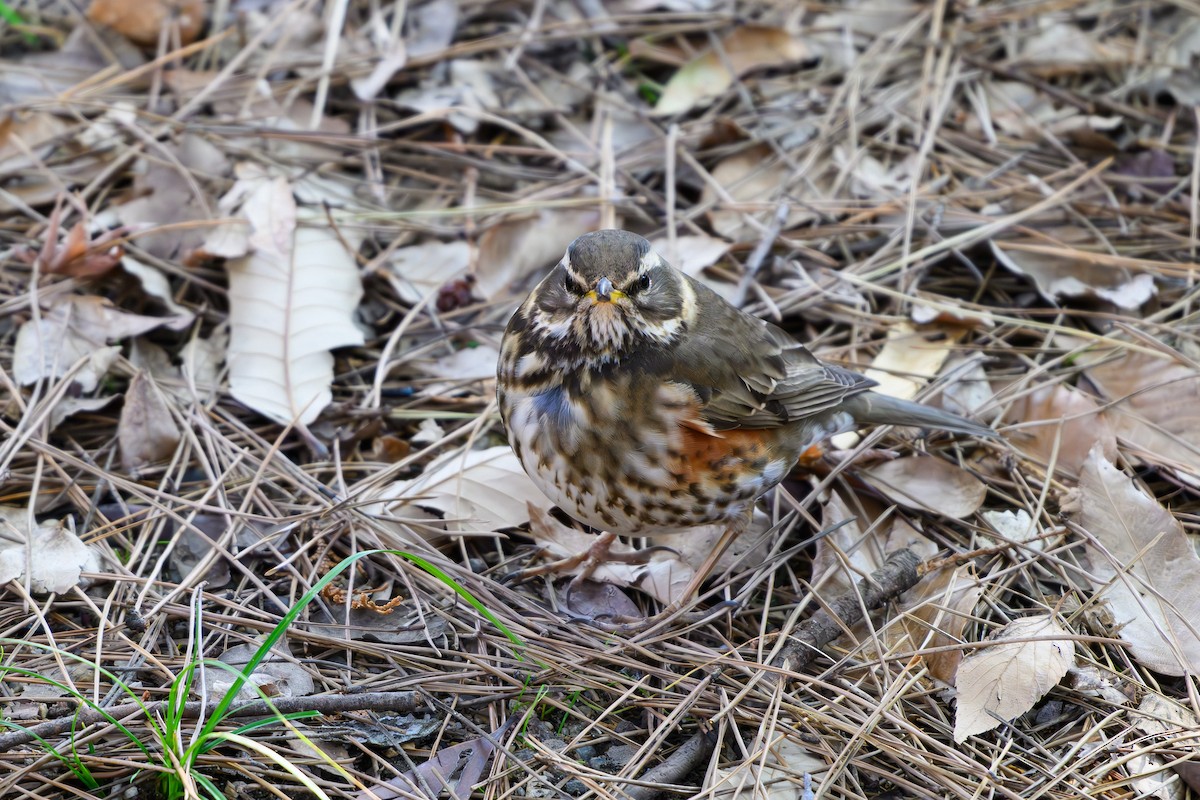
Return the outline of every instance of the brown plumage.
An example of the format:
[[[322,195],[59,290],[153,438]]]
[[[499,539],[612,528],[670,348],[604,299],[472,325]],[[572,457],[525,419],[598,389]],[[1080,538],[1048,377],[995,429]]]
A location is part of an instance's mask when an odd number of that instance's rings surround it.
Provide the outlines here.
[[[782,329],[737,309],[702,284],[667,264],[640,235],[607,229],[577,238],[561,261],[526,299],[506,328],[498,372],[499,407],[512,445],[528,474],[557,505],[578,520],[611,533],[634,534],[677,531],[718,522],[739,530],[747,524],[755,499],[782,480],[806,449],[837,433],[869,424],[920,426],[969,435],[994,436],[992,429],[946,412],[871,392],[874,382],[857,373],[822,362]]]

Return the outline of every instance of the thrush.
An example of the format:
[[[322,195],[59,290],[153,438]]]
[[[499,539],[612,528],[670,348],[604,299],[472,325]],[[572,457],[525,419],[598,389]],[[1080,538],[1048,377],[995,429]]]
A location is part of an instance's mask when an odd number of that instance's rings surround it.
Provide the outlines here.
[[[834,435],[868,425],[913,426],[976,436],[996,436],[991,428],[944,411],[871,391],[876,382],[858,373],[821,361],[787,332],[728,303],[711,289],[668,264],[643,237],[621,230],[604,230],[579,236],[513,315],[504,334],[498,368],[498,403],[509,441],[527,473],[551,501],[575,519],[606,533],[587,556],[593,564],[602,558],[614,534],[637,535],[682,532],[701,525],[724,524],[728,538],[747,529],[756,499],[780,482],[809,448]]]

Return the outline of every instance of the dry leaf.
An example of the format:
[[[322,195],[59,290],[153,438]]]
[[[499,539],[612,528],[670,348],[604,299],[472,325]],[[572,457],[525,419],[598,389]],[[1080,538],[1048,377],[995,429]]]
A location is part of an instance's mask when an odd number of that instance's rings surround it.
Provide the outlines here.
[[[691,277],[699,278],[701,272],[719,261],[731,249],[731,243],[708,235],[688,235],[676,237],[673,248],[669,238],[661,237],[651,240],[651,245],[655,252],[659,253],[670,263],[678,269]]]
[[[769,555],[772,545],[770,538],[763,535],[772,527],[770,516],[756,506],[748,529],[730,543],[712,568],[714,574],[733,568],[738,563],[762,564]],[[669,548],[678,554],[678,558],[695,570],[704,564],[726,530],[726,526],[722,524],[695,527],[682,532],[647,535],[646,540],[648,545]]]
[[[394,252],[388,266],[388,275],[399,297],[405,302],[414,305],[449,282],[465,275],[471,262],[471,246],[465,241],[442,242],[433,241],[402,248]]]
[[[94,390],[120,352],[120,347],[106,347],[107,342],[134,337],[161,326],[176,328],[190,324],[190,317],[152,317],[125,313],[114,306],[106,299],[94,296],[60,295],[51,298],[39,319],[26,321],[18,331],[13,358],[13,371],[21,385],[27,385],[46,378],[60,378],[75,368],[72,379],[86,393]]]
[[[177,142],[164,142],[160,146],[169,161],[161,157],[140,159],[131,192],[132,198],[114,207],[114,213],[121,223],[138,231],[136,242],[138,247],[162,259],[188,261],[205,238],[205,228],[184,223],[210,219],[215,213],[203,193],[204,181],[225,177],[231,171],[226,155],[201,135],[184,132]],[[152,230],[161,226],[165,229],[160,231]]]
[[[1105,400],[1110,402],[1103,414],[1118,437],[1137,448],[1139,457],[1171,467],[1183,467],[1176,472],[1182,477],[1200,473],[1200,376],[1194,368],[1169,358],[1141,352],[1128,351],[1117,358],[1089,367],[1084,374]]]
[[[506,296],[514,284],[522,281],[534,271],[546,270],[562,258],[567,246],[580,235],[598,229],[601,215],[597,209],[561,209],[547,208],[530,215],[512,216],[485,231],[479,240],[478,264],[475,273],[478,289],[483,297],[490,299]]]
[[[711,783],[705,790],[704,795],[710,795],[721,800],[795,800],[803,797],[806,790],[810,798],[819,787],[821,779],[827,775],[828,763],[810,749],[794,739],[781,737],[765,754],[757,753],[734,768],[716,768]]]
[[[1044,540],[1039,537],[1039,528],[1024,508],[1015,510],[984,510],[979,515],[1000,536],[999,540],[985,534],[978,534],[979,546],[990,547],[997,546],[1000,542],[1026,544],[1032,549],[1039,551],[1045,550]]]
[[[82,542],[75,533],[58,521],[44,521],[30,532],[28,525],[29,516],[27,510],[11,507],[0,507],[0,574],[0,584],[27,577],[32,590],[38,593],[64,593],[81,584],[81,572],[99,572],[101,559],[95,548]]]
[[[1052,614],[1016,619],[990,637],[990,644],[963,659],[959,666],[956,683],[957,699],[953,739],[960,744],[970,736],[985,732],[1030,710],[1036,702],[1060,681],[1074,662],[1076,645]],[[1013,641],[1035,639],[1038,641]]]
[[[710,48],[681,67],[668,81],[655,106],[655,114],[662,115],[681,113],[704,101],[718,96],[731,86],[734,79],[756,69],[782,66],[811,58],[810,51],[804,43],[794,35],[782,29],[752,25],[745,25],[734,30],[720,42],[723,55]]]
[[[885,518],[886,508],[869,497],[854,497],[854,504],[848,503],[842,492],[834,490],[822,508],[822,528],[826,530],[840,526],[817,541],[812,571],[815,583],[825,592],[840,594],[852,589],[863,575],[872,573],[882,566],[888,553],[907,546],[922,558],[932,557],[937,551],[937,546],[909,524],[893,514]]]
[[[421,361],[412,363],[423,373],[449,382],[430,384],[423,389],[423,393],[430,396],[439,396],[462,391],[472,383],[481,381],[488,382],[495,381],[499,351],[490,345],[480,344],[474,347],[466,347],[455,351],[449,355],[429,361]],[[486,394],[494,393],[494,388],[481,393]]]
[[[946,410],[964,417],[977,417],[991,409],[996,397],[983,366],[985,358],[977,354],[963,357],[951,357],[943,369],[944,375],[951,376],[940,396],[942,406]]]
[[[1077,497],[1069,508],[1076,513],[1075,522],[1087,533],[1086,554],[1101,597],[1110,605],[1115,623],[1115,634],[1128,643],[1133,656],[1144,666],[1167,675],[1200,674],[1200,638],[1194,622],[1200,619],[1200,593],[1195,590],[1200,569],[1200,559],[1179,522],[1152,497],[1143,491],[1127,475],[1114,467],[1096,446],[1082,468]]]
[[[87,10],[87,16],[92,22],[112,28],[130,40],[146,47],[152,47],[158,42],[161,30],[166,25],[178,31],[178,41],[186,46],[195,40],[204,23],[205,0],[92,0]]]
[[[424,473],[416,479],[396,482],[380,491],[366,496],[363,500],[388,502],[367,509],[370,514],[445,521],[439,526],[456,533],[486,533],[523,524],[528,518],[527,503],[546,504],[546,498],[527,475],[510,448],[505,445],[482,450],[454,451],[428,464]]]
[[[330,230],[323,214],[297,208],[288,182],[280,177],[272,178],[250,169],[239,169],[240,179],[230,194],[242,197],[241,213],[250,225],[246,242],[253,252],[228,261],[230,339],[228,359],[231,393],[237,400],[280,424],[311,424],[332,399],[333,348],[363,344],[363,334],[352,322],[362,291],[355,257],[362,235],[348,230]]]
[[[43,237],[43,245],[36,253],[30,248],[20,248],[14,252],[14,257],[27,264],[38,262],[40,270],[47,274],[55,274],[84,279],[102,276],[113,269],[121,260],[125,251],[119,240],[128,232],[123,228],[112,230],[101,230],[93,239],[89,232],[90,225],[82,218],[59,240],[59,232],[64,210],[60,198],[49,218]]]
[[[965,518],[979,509],[986,495],[986,485],[969,472],[951,463],[935,457],[910,456],[881,463],[862,470],[860,476],[892,501],[909,508],[920,509],[957,519]]]
[[[954,339],[950,337],[942,330],[919,332],[905,322],[889,327],[885,344],[864,374],[878,383],[873,391],[902,399],[913,399],[932,377],[936,376],[949,356]]]
[[[701,194],[701,206],[716,205],[708,214],[713,230],[721,236],[734,242],[758,240],[761,236],[760,229],[745,222],[746,214],[754,216],[764,225],[775,215],[774,204],[779,201],[787,185],[789,172],[781,167],[773,150],[768,145],[757,145],[721,161],[712,171],[712,178],[735,203],[757,204],[767,206],[766,210],[750,212],[724,207],[725,201],[712,186],[706,183]],[[815,213],[803,208],[801,202],[792,203],[783,227],[790,229],[816,218]],[[809,194],[822,199],[827,195],[823,189],[815,188]],[[807,195],[805,199],[815,199]]]
[[[1056,469],[1076,478],[1092,447],[1099,444],[1108,459],[1116,457],[1116,441],[1108,416],[1101,416],[1099,407],[1091,397],[1071,387],[1061,384],[1042,385],[1010,403],[1004,419],[1013,426],[1006,431],[1007,441],[1028,457],[1043,465],[1049,465],[1054,456]]]
[[[1022,247],[1021,243],[992,240],[989,244],[998,261],[1013,272],[1032,278],[1040,293],[1052,302],[1064,297],[1073,298],[1092,298],[1107,301],[1123,309],[1137,310],[1157,293],[1152,275],[1144,272],[1136,273],[1126,267],[1107,264],[1093,258],[1085,250],[1072,250],[1069,244],[1080,239],[1078,232],[1062,235],[1066,243],[1049,252],[1043,244],[1030,245],[1038,250]]]
[[[310,695],[315,691],[315,684],[310,671],[299,663],[283,639],[273,646],[271,650],[248,677],[250,682],[269,697],[298,697]],[[259,648],[257,644],[237,644],[222,652],[218,660],[243,672],[253,655]],[[208,683],[208,699],[214,702],[219,701],[231,687],[234,680],[233,676],[224,670],[212,669]],[[260,699],[259,693],[244,685],[238,696],[239,701],[251,701]]]
[[[69,131],[68,125],[59,117],[44,111],[9,112],[0,119],[0,178],[6,178],[35,169],[39,159],[43,159],[52,153],[57,140]]]
[[[170,408],[170,403],[148,372],[140,371],[133,378],[125,395],[125,402],[118,422],[117,435],[120,446],[122,466],[127,472],[135,472],[148,465],[169,459],[175,452],[181,437],[180,431]]]
[[[975,607],[983,593],[983,587],[975,576],[973,566],[967,565],[944,566],[924,576],[919,583],[901,597],[900,603],[904,611],[901,621],[913,648],[920,654],[933,677],[952,686],[964,654],[958,649],[937,651],[937,648],[963,643],[963,631],[972,620]],[[889,627],[887,632],[890,645],[894,629]]]

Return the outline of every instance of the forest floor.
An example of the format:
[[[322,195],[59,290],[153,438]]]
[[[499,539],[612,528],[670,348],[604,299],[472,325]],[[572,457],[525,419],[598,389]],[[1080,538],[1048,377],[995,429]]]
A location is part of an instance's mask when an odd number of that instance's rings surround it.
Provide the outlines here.
[[[0,798],[621,797],[822,798],[1183,798],[1200,792],[1200,562],[1194,545],[1200,524],[1200,13],[1188,3],[1098,0],[957,3],[674,0],[97,0],[0,2],[0,723]],[[518,571],[585,548],[593,536],[556,515],[510,453],[494,402],[498,346],[508,316],[578,234],[615,226],[644,234],[665,258],[747,310],[778,323],[824,358],[868,374],[888,393],[916,398],[994,426],[995,440],[895,429],[838,437],[817,469],[798,471],[760,502],[753,527],[700,576],[720,531],[662,537],[649,564],[611,564],[568,593],[569,575],[513,580]]]

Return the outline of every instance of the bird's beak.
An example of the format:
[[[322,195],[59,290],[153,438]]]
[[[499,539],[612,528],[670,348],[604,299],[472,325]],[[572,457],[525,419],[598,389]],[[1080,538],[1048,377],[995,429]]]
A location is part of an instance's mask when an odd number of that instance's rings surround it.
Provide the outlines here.
[[[624,293],[614,289],[613,285],[608,277],[602,277],[597,283],[595,288],[588,293],[588,297],[595,301],[606,302],[613,302],[625,296]]]

